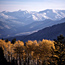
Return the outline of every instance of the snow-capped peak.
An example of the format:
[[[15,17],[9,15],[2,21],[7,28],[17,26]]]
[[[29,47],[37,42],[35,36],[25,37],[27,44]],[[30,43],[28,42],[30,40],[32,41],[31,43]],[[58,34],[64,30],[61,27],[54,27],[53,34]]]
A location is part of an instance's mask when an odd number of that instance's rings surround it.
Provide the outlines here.
[[[2,11],[4,12],[0,13],[0,16],[2,16],[7,19],[7,18],[11,18],[12,20],[12,16],[14,18],[21,18],[21,21],[24,17],[25,20],[23,22],[27,20],[29,20],[33,19],[33,21],[41,21],[46,19],[57,20],[61,19],[65,17],[65,10],[56,10],[52,9],[54,10],[50,9],[48,9],[38,12],[34,11],[30,11],[24,10],[25,11],[22,10],[16,11],[12,13],[13,12],[8,12]],[[7,14],[7,15],[6,16],[6,14]]]
[[[38,20],[38,18],[34,15],[32,15],[32,16],[34,20]]]

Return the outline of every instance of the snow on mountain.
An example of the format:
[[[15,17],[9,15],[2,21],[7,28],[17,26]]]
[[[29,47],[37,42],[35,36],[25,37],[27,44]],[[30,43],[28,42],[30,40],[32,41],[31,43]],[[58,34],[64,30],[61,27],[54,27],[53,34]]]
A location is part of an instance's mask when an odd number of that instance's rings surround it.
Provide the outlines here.
[[[34,15],[32,15],[32,16],[34,20],[39,20],[37,19],[39,18]]]
[[[65,17],[65,10],[57,10],[48,9],[41,11],[37,12],[33,11],[28,12],[27,10],[23,11],[19,10],[19,11],[10,12],[6,12],[4,11],[0,13],[0,19],[1,17],[2,16],[6,19],[13,19],[18,20],[18,21],[23,23],[26,24],[32,23],[34,21],[42,21],[46,19],[57,20],[59,20]],[[29,23],[27,23],[28,21]],[[29,22],[29,21],[30,21],[31,22]]]
[[[15,19],[15,17],[10,16],[3,14],[5,13],[0,13],[0,18],[9,19]]]
[[[38,12],[41,13],[39,14],[46,13],[46,16],[49,18],[47,19],[55,20],[59,20],[65,17],[65,9],[64,11],[60,10],[56,10],[48,9],[46,10]]]
[[[34,21],[42,21],[46,19],[57,20],[59,20],[65,17],[65,10],[56,10],[48,9],[46,10],[37,12],[33,11],[35,12],[29,12],[27,13],[31,14]]]
[[[21,33],[21,34],[25,32],[25,34],[29,34],[27,33],[30,32],[32,33],[34,31],[39,30],[43,28],[51,26],[57,24],[65,22],[65,10],[57,10],[47,9],[45,10],[37,12],[35,11],[30,11],[30,12],[26,10],[24,11],[18,10],[20,11],[9,12],[5,12],[7,11],[0,12],[0,35],[1,37],[12,36],[10,35],[14,36],[13,35]],[[60,20],[63,18],[64,18],[64,20]],[[6,34],[4,34],[5,31]]]
[[[32,15],[34,16],[33,19],[33,20],[37,21],[41,21],[46,19],[50,19],[50,18],[46,16],[46,13],[38,14],[40,13],[36,13]]]
[[[27,10],[23,11],[22,10],[11,12],[5,12],[7,11],[0,12],[0,21],[5,22],[10,25],[14,25],[12,26],[16,25],[14,26],[21,24],[21,26],[27,25],[35,22],[36,21],[43,21],[47,19],[54,20],[60,20],[65,17],[65,10],[58,10],[46,9],[47,10],[39,11],[40,12],[32,11],[28,12]],[[1,26],[1,28],[2,28],[2,27]]]

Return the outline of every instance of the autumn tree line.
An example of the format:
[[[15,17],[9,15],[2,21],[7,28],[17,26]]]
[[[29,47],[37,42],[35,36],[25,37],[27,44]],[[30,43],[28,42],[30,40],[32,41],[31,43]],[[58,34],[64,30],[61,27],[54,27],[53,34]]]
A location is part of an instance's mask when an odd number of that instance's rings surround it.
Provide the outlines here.
[[[14,62],[14,65],[64,65],[65,63],[65,44],[64,46],[65,42],[65,37],[62,35],[61,35],[56,38],[58,39],[54,39],[54,41],[43,39],[42,41],[38,41],[34,40],[35,41],[28,40],[25,44],[23,41],[17,40],[19,41],[14,41],[14,40],[11,42],[7,40],[0,39],[0,47],[2,48],[4,55],[5,59],[6,57],[7,62],[11,62],[10,63]]]

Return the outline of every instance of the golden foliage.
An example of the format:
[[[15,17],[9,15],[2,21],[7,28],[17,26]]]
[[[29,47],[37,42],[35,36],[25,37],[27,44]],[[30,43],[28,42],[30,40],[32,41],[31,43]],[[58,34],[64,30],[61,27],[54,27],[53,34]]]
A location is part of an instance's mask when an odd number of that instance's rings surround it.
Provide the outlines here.
[[[6,40],[0,40],[0,48],[1,46],[4,52],[4,55],[7,60],[11,61],[13,57],[16,61],[18,59],[16,58],[25,60],[26,58],[33,59],[36,61],[38,58],[41,63],[45,57],[46,59],[47,56],[51,56],[51,50],[52,48],[55,49],[54,42],[54,41],[49,40],[45,40],[43,39],[42,41],[38,41],[38,43],[35,39],[34,41],[28,40],[28,42],[26,42],[26,46],[24,46],[24,42],[23,42],[19,40],[17,41],[13,44],[9,41],[7,42],[4,41]],[[8,59],[8,57],[9,57],[9,58]],[[41,62],[41,60],[42,60],[42,61]]]

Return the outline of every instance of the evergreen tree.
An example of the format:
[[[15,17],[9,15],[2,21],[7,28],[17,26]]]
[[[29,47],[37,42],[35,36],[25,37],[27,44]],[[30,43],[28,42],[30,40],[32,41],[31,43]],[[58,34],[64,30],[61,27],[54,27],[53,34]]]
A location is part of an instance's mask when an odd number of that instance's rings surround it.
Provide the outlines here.
[[[8,39],[6,39],[5,42],[8,42]]]
[[[57,65],[65,65],[65,47],[64,43],[65,45],[64,40],[65,37],[62,35],[61,35],[57,37],[57,40],[55,40],[54,45],[55,45],[55,49],[53,49],[52,55],[51,59],[52,58],[56,64]]]
[[[15,44],[14,43],[16,42],[16,38],[14,38],[11,43]]]

